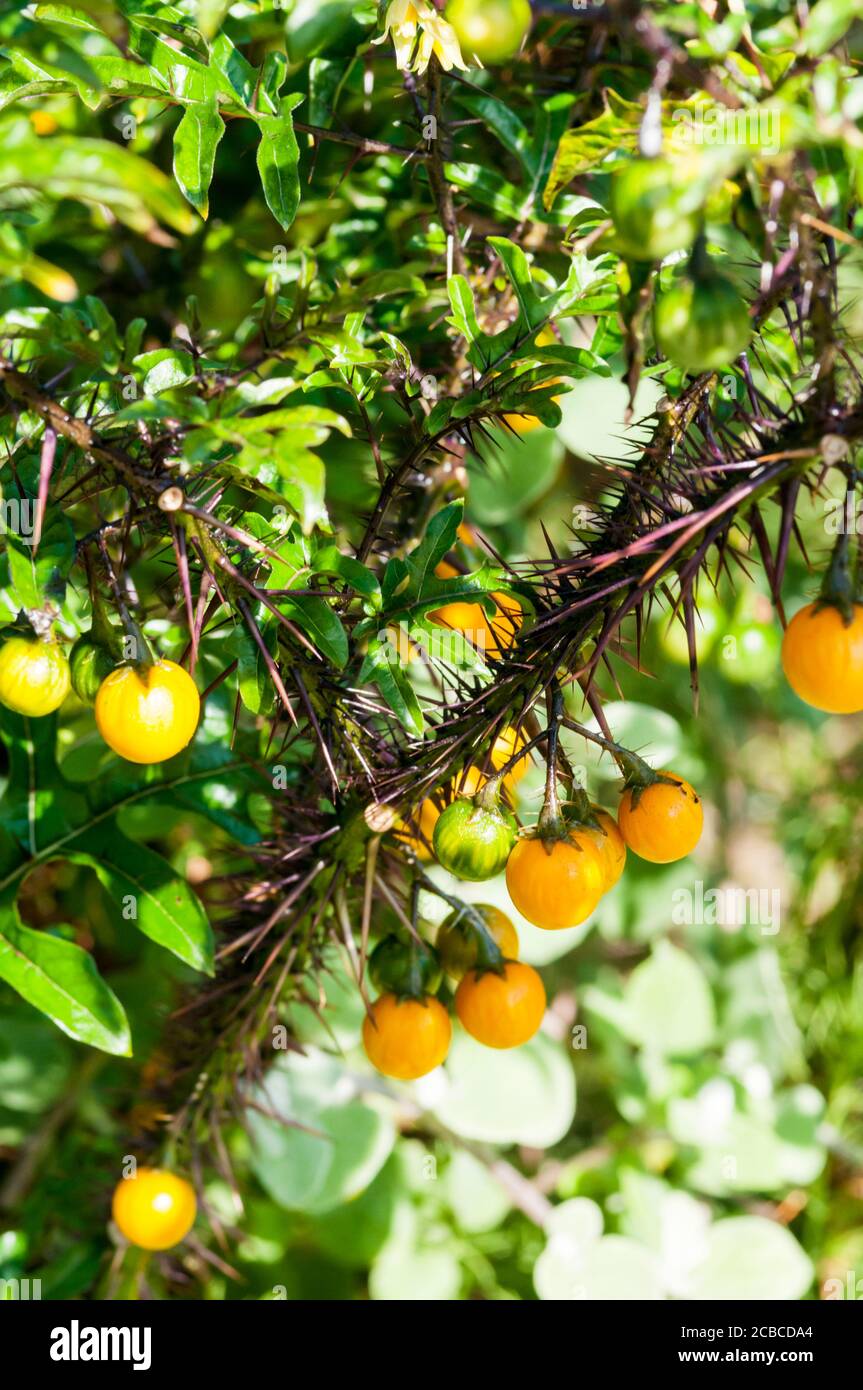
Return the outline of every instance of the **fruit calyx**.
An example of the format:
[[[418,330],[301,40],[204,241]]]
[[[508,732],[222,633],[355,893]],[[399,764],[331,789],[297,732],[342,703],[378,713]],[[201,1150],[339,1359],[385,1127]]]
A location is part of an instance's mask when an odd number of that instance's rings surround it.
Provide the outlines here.
[[[647,788],[658,783],[674,786],[678,784],[675,778],[662,772],[657,772],[635,753],[616,746],[615,758],[624,777],[624,786],[622,790],[631,792],[633,809],[637,806]]]
[[[860,603],[859,582],[851,571],[849,537],[847,531],[840,534],[835,545],[828,568],[825,574],[820,593],[814,605],[816,611],[829,606],[835,607],[840,613],[846,628],[853,622],[855,604]]]
[[[562,813],[569,833],[575,829],[585,828],[598,832],[604,836],[607,834],[596,814],[596,808],[583,787],[575,785],[571,789]]]

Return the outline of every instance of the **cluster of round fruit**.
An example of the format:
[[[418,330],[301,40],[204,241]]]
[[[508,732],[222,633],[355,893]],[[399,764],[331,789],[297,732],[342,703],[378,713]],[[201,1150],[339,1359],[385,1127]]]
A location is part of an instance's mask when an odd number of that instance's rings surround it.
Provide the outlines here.
[[[669,863],[691,852],[700,837],[703,820],[702,804],[690,785],[674,773],[644,771],[640,782],[625,786],[618,817],[582,798],[575,814],[541,817],[538,827],[520,838],[514,815],[500,802],[500,784],[512,786],[525,771],[525,757],[508,766],[525,743],[512,727],[496,739],[490,754],[491,777],[471,767],[451,803],[441,811],[427,798],[418,811],[419,834],[402,824],[395,833],[421,858],[430,857],[425,839],[430,837],[438,863],[462,880],[485,881],[505,869],[510,900],[525,919],[545,930],[558,930],[583,923],[622,874],[628,848],[651,862]],[[436,995],[444,974],[456,983],[454,1009],[465,1030],[478,1041],[493,1048],[510,1048],[526,1042],[539,1029],[547,1000],[538,972],[518,959],[518,937],[510,920],[494,906],[460,906],[440,927],[434,949],[417,937],[406,943],[393,936],[384,938],[370,957],[370,980],[380,992],[364,1023],[363,1040],[368,1059],[384,1074],[405,1080],[420,1077],[444,1061],[451,1041],[449,1013]]]
[[[383,1074],[401,1080],[415,1080],[444,1062],[451,1042],[452,1028],[448,1010],[436,996],[445,974],[455,986],[454,1009],[465,1030],[480,1043],[498,1050],[522,1045],[537,1032],[546,1008],[546,995],[540,975],[529,965],[518,960],[519,941],[514,926],[504,913],[489,905],[463,906],[453,911],[440,926],[434,948],[416,936],[406,943],[395,936],[386,936],[373,951],[368,965],[371,982],[380,991],[363,1024],[363,1044],[369,1060]]]
[[[58,640],[15,633],[0,644],[0,704],[25,717],[43,717],[58,709],[72,688],[85,703],[93,704],[96,723],[102,737],[113,751],[130,762],[148,764],[165,761],[186,747],[196,731],[201,704],[195,682],[182,667],[168,660],[117,663],[107,647],[86,634],[77,640],[68,657]]]
[[[623,872],[627,848],[648,861],[667,864],[688,855],[700,839],[703,822],[702,802],[687,781],[670,771],[653,772],[643,764],[638,777],[629,780],[622,793],[617,818],[579,793],[572,809],[520,837],[514,815],[499,799],[500,784],[510,792],[526,770],[523,739],[512,726],[496,738],[490,754],[491,777],[472,766],[453,785],[454,799],[441,811],[429,797],[421,803],[416,818],[419,834],[401,824],[397,833],[421,858],[430,856],[426,842],[430,838],[438,863],[459,878],[477,882],[492,878],[504,869],[511,900],[525,918],[540,928],[554,931],[583,923]]]

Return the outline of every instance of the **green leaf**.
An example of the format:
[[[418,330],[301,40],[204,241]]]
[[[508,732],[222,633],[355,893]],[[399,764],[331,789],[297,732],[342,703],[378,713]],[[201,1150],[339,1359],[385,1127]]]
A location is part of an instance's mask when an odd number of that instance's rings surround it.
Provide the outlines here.
[[[275,694],[269,672],[261,650],[245,626],[238,625],[231,636],[229,645],[231,651],[238,660],[238,688],[243,705],[255,715],[268,714],[274,706]],[[273,617],[257,621],[259,629],[271,656],[275,657],[278,641],[278,621]]]
[[[41,608],[49,598],[61,603],[65,596],[67,576],[75,557],[75,536],[70,520],[61,509],[52,507],[46,510],[38,550],[34,550],[33,535],[22,537],[7,529],[6,534],[6,548],[13,595],[18,606],[27,609]]]
[[[353,557],[344,555],[336,546],[326,546],[315,552],[312,558],[312,568],[317,573],[336,575],[341,578],[359,594],[372,601],[373,605],[379,608],[381,603],[381,587],[376,575],[364,565]]]
[[[387,1247],[375,1262],[369,1277],[369,1288],[372,1299],[379,1301],[434,1301],[449,1302],[458,1298],[462,1280],[461,1266],[455,1249],[422,1248],[412,1243],[398,1242]]]
[[[511,1206],[507,1192],[486,1166],[466,1150],[456,1149],[451,1158],[444,1175],[443,1188],[446,1199],[463,1231],[471,1234],[492,1230],[502,1222]]]
[[[0,729],[9,754],[9,775],[0,803],[0,904],[0,934],[19,925],[14,901],[24,878],[35,866],[57,861],[80,862],[92,867],[123,913],[125,897],[134,900],[137,915],[128,917],[138,929],[196,969],[212,970],[213,938],[201,903],[168,863],[148,847],[126,837],[115,825],[121,811],[133,811],[145,803],[189,806],[232,834],[239,843],[254,843],[259,833],[241,813],[243,795],[252,784],[250,768],[218,747],[193,748],[180,771],[167,776],[162,769],[141,770],[118,764],[109,779],[95,779],[84,787],[67,783],[55,760],[56,717],[30,721],[0,709]],[[61,941],[36,953],[48,977],[55,960],[61,973],[75,948]],[[58,1006],[47,979],[44,990],[24,997],[49,1012]],[[14,978],[4,975],[15,987],[30,986],[37,977],[17,969]],[[55,939],[36,932],[37,943],[21,938],[32,947]],[[71,1028],[69,1009],[57,1019]],[[16,957],[7,953],[7,968],[12,971]],[[90,978],[89,956],[81,967]],[[115,1050],[105,1042],[95,1041],[93,1045]]]
[[[257,155],[257,164],[267,205],[284,230],[291,226],[299,206],[300,192],[298,168],[299,150],[293,128],[292,111],[304,98],[299,94],[292,94],[280,99],[278,115],[257,114],[256,118],[261,134]]]
[[[326,658],[341,670],[347,663],[349,651],[347,634],[340,619],[327,600],[310,595],[301,595],[289,601],[281,600],[277,604],[282,613],[296,622],[310,638]]]
[[[463,519],[464,505],[462,501],[456,501],[434,514],[420,543],[407,556],[405,562],[409,583],[399,590],[399,596],[406,601],[412,598],[420,598],[427,586],[429,580],[435,578],[435,569],[455,543],[459,526]],[[383,593],[389,598],[392,594],[384,575]]]
[[[282,1120],[249,1110],[249,1127],[253,1140],[252,1167],[265,1189],[282,1207],[321,1214],[359,1195],[381,1171],[393,1148],[395,1133],[392,1121],[378,1109],[344,1097],[345,1074],[338,1063],[310,1048],[307,1056],[281,1059],[271,1067],[256,1097],[262,1107]]]
[[[64,836],[72,824],[77,824],[87,812],[83,794],[65,785],[56,764],[55,749],[57,726],[57,715],[31,719],[0,708],[0,728],[9,759],[8,779],[0,803],[0,824],[19,845],[18,858],[24,853],[35,856]],[[3,872],[11,872],[16,866],[10,861]]]
[[[108,206],[117,219],[143,235],[153,235],[160,221],[183,233],[192,233],[197,224],[173,182],[152,163],[129,150],[105,140],[57,135],[48,140],[28,140],[0,149],[0,188],[29,189],[54,201],[69,198],[86,204]]]
[[[214,170],[216,150],[226,127],[215,104],[198,103],[187,107],[175,132],[174,141],[174,175],[183,194],[205,219],[209,210],[208,193]]]
[[[110,818],[69,838],[63,857],[91,866],[121,913],[128,906],[133,915],[128,918],[138,930],[195,969],[209,974],[213,973],[213,938],[208,919],[200,902],[186,881],[178,876],[165,859],[147,847],[129,839],[121,833],[114,820]]]
[[[401,668],[397,654],[386,639],[374,638],[369,643],[368,650],[358,677],[360,684],[374,681],[387,704],[408,732],[417,737],[423,737],[425,722],[415,691]]]
[[[72,1038],[114,1055],[131,1055],[131,1041],[127,1019],[120,1003],[101,977],[89,953],[76,945],[43,931],[36,931],[22,925],[14,905],[14,894],[5,893],[0,909],[0,976],[29,1003],[44,1013]]]
[[[466,80],[454,93],[456,100],[470,112],[480,117],[508,151],[516,157],[528,171],[532,172],[531,141],[528,130],[511,106],[494,96],[477,88],[471,90],[471,84]]]
[[[803,51],[811,56],[818,56],[830,49],[842,39],[856,19],[863,18],[863,3],[859,0],[818,0],[817,4],[809,11],[802,37]]]
[[[489,672],[478,647],[473,644],[464,632],[426,623],[410,623],[407,634],[408,640],[420,649],[428,661],[444,664],[458,670],[469,671],[481,676],[487,676]]]
[[[143,374],[143,390],[148,397],[154,397],[166,391],[186,385],[195,378],[195,362],[191,354],[181,349],[157,349],[137,355],[134,360],[134,364]]]

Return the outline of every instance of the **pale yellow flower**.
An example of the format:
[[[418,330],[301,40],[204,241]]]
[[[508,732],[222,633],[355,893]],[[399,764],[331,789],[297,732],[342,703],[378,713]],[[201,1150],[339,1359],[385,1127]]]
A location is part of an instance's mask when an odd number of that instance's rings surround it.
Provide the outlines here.
[[[437,57],[442,67],[448,71],[454,67],[467,70],[454,29],[427,0],[391,0],[386,15],[383,35],[372,41],[381,44],[391,35],[395,48],[397,66],[402,70],[424,73],[433,54]]]

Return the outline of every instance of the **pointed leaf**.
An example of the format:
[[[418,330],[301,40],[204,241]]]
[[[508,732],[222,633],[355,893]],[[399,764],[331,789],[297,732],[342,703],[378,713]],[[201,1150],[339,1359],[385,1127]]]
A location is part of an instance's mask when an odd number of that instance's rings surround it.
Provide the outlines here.
[[[213,175],[217,147],[226,128],[215,103],[195,103],[187,107],[174,134],[174,174],[181,191],[190,203],[206,218],[209,210],[208,192]]]
[[[44,1013],[72,1038],[114,1055],[131,1055],[131,1041],[128,1023],[122,1006],[100,975],[90,955],[79,946],[44,931],[36,931],[21,925],[9,894],[0,912],[0,977],[32,1005]]]

